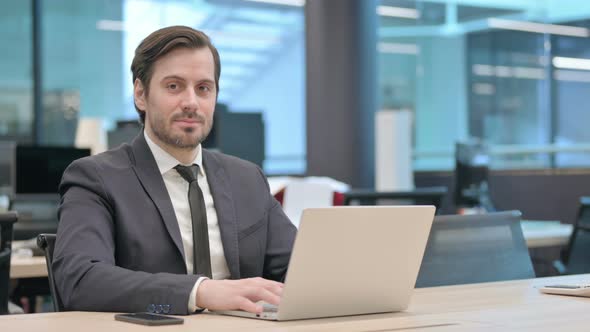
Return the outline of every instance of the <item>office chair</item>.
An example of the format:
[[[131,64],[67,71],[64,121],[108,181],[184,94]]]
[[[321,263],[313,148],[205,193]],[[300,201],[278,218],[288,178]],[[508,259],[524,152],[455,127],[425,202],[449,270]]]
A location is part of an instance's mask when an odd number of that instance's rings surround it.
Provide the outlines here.
[[[15,212],[7,212],[3,213],[0,213],[0,314],[8,314],[9,284],[10,286],[10,269],[12,248],[13,228],[13,224],[17,222],[18,218],[18,214]]]
[[[52,296],[54,311],[57,312],[64,311],[64,307],[62,303],[56,287],[52,269],[52,265],[53,255],[55,245],[56,235],[54,234],[39,234],[37,237],[37,246],[44,251],[46,260],[48,275],[49,284],[50,290]]]
[[[353,190],[344,193],[344,201],[343,205],[380,205],[380,201],[388,200],[389,201],[393,201],[394,206],[397,201],[408,201],[415,205],[434,205],[438,214],[444,197],[447,193],[447,187],[442,186],[440,187],[425,187],[407,191],[400,191],[380,192],[369,190]]]
[[[425,287],[486,282],[519,279],[534,278],[535,274],[520,224],[521,214],[519,210],[479,215],[460,215],[438,216],[434,219],[416,284],[416,287]]]
[[[490,196],[488,183],[490,158],[487,147],[484,143],[478,140],[472,140],[468,142],[460,142],[456,143],[454,180],[455,184],[454,188],[454,200],[456,208],[483,208],[487,212],[494,212],[495,208]]]
[[[561,260],[554,262],[553,265],[559,274],[575,274],[590,273],[590,197],[580,197],[580,203],[577,217],[572,234],[568,244],[562,255]]]

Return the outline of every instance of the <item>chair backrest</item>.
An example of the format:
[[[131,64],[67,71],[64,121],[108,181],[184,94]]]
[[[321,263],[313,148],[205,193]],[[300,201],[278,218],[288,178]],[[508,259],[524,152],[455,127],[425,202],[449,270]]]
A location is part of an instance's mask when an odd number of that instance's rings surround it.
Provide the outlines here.
[[[447,193],[447,187],[442,186],[440,187],[423,187],[408,191],[394,191],[386,192],[367,190],[353,190],[344,193],[344,205],[398,205],[399,202],[409,202],[409,204],[418,205],[435,205],[438,214],[443,199]]]
[[[52,267],[53,254],[55,245],[56,235],[54,234],[39,234],[37,237],[37,246],[44,251],[46,260],[48,275],[49,284],[51,295],[52,295],[54,311],[56,312],[65,311],[59,295],[57,291],[53,274]]]
[[[432,227],[416,285],[416,287],[425,287],[531,278],[535,277],[534,271],[520,224],[521,213],[517,210],[479,215],[462,215],[440,216],[435,217]]]
[[[590,197],[580,197],[580,206],[578,212],[578,214],[570,240],[563,258],[566,268],[565,272],[568,274],[573,274],[590,273]]]
[[[13,225],[18,219],[18,214],[15,212],[6,212],[4,213],[0,213],[0,314],[8,314],[8,302],[10,278],[10,270],[11,250],[13,234]]]

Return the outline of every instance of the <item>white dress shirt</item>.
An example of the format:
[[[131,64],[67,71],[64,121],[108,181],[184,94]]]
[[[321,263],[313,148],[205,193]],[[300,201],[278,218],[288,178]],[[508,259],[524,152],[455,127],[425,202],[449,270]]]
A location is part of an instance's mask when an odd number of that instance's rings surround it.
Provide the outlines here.
[[[185,263],[189,274],[193,274],[193,248],[192,221],[188,197],[189,183],[173,168],[181,163],[150,139],[144,130],[144,137],[156,161],[172,203],[179,226],[184,252]],[[216,210],[207,179],[206,171],[202,162],[202,148],[200,144],[197,148],[197,154],[193,163],[184,166],[199,165],[198,184],[202,191],[206,208],[212,275],[213,279],[224,279],[229,278],[230,274],[224,254]],[[206,278],[202,277],[195,284],[190,294],[188,306],[190,313],[199,309],[196,305],[196,296],[199,284]]]

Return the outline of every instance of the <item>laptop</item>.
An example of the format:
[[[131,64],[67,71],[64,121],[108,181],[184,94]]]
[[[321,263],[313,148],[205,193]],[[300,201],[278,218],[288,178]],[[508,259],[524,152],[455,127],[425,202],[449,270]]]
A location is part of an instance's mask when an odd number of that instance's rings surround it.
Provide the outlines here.
[[[280,305],[276,307],[266,304],[263,314],[255,314],[242,311],[215,311],[213,313],[279,321],[403,311],[407,308],[415,285],[435,211],[435,206],[344,206],[338,207],[304,209],[285,281]]]

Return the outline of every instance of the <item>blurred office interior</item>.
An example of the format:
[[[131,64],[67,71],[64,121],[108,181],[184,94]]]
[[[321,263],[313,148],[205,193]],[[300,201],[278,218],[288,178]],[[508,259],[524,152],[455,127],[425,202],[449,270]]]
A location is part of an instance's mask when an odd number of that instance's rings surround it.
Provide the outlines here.
[[[54,189],[28,187],[21,191],[17,179],[25,173],[26,148],[38,148],[37,159],[48,153],[46,148],[63,148],[46,167],[62,167],[63,162],[120,145],[135,136],[140,129],[133,103],[130,66],[137,44],[152,31],[168,25],[186,25],[205,31],[219,50],[222,67],[214,130],[205,145],[258,163],[268,176],[325,176],[347,184],[350,188],[372,190],[381,187],[377,166],[380,122],[375,120],[382,111],[404,116],[403,132],[408,134],[396,142],[409,157],[410,187],[447,187],[439,211],[452,215],[463,205],[490,205],[486,210],[521,210],[524,219],[558,221],[567,225],[576,223],[581,197],[590,195],[590,67],[590,2],[577,0],[273,0],[28,0],[0,2],[0,99],[1,181],[4,209],[40,204],[23,219],[54,220],[53,210],[38,207],[57,204]],[[462,196],[472,181],[478,183],[475,202]],[[94,129],[82,131],[93,144],[80,144],[82,123]],[[455,174],[466,165],[474,174]],[[20,227],[22,240],[34,234]],[[53,174],[54,186],[60,176]]]

